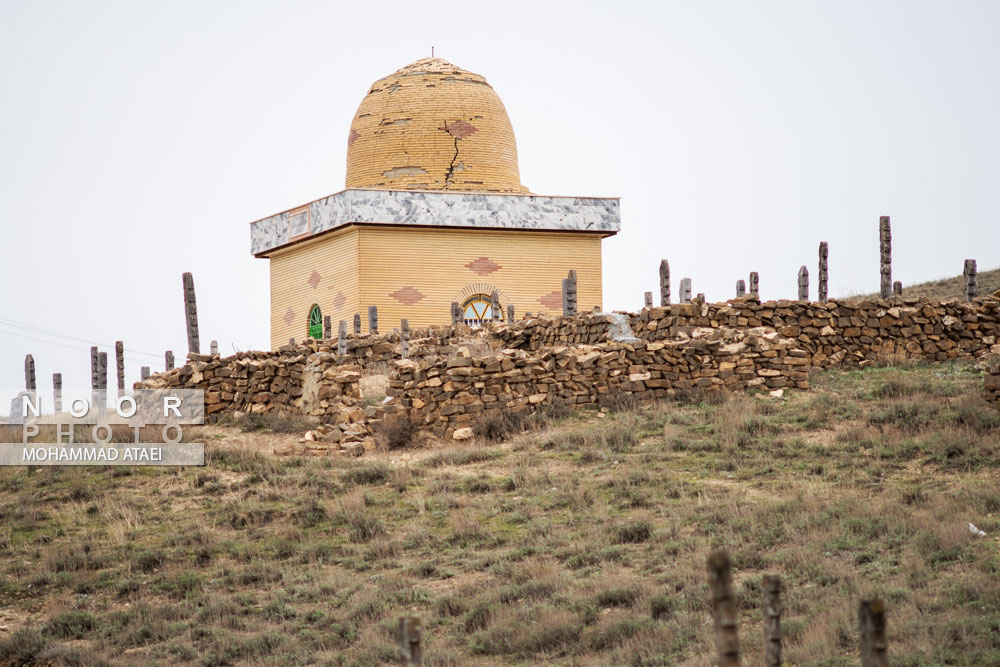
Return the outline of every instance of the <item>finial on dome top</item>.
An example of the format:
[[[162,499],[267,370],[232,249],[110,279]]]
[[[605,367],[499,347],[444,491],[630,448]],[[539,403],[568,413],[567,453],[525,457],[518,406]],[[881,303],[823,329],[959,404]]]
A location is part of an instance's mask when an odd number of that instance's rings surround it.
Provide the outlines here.
[[[431,49],[431,57],[434,57],[434,46],[432,46]]]

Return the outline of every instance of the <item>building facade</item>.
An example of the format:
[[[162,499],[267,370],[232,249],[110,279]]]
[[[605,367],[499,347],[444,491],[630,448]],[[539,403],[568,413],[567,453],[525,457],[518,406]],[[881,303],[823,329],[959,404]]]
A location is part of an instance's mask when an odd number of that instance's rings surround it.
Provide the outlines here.
[[[601,241],[621,228],[618,199],[534,195],[520,183],[514,134],[502,102],[484,78],[437,58],[424,58],[374,83],[355,114],[348,136],[346,189],[341,192],[251,223],[251,251],[256,257],[270,260],[271,348],[308,336],[321,337],[323,316],[330,316],[335,332],[340,319],[350,322],[360,312],[367,331],[367,307],[377,306],[380,331],[398,327],[403,317],[415,328],[450,322],[452,303],[458,302],[469,324],[506,318],[506,305],[513,305],[518,313],[561,313],[561,282],[571,268],[577,272],[579,310],[601,307]],[[499,296],[499,312],[492,312],[490,296]]]

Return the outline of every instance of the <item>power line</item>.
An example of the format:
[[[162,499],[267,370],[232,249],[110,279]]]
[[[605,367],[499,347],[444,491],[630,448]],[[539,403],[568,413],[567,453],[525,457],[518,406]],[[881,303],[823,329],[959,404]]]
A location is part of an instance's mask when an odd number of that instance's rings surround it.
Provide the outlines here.
[[[64,334],[11,320],[7,318],[0,317],[0,322],[8,326],[12,326],[43,334],[65,339],[103,347],[114,348],[113,344],[102,343],[95,341]],[[139,350],[129,349],[133,353],[160,359],[161,355],[157,353],[151,353]],[[20,335],[13,332],[6,332],[15,335]]]
[[[6,334],[50,345],[58,346],[63,348],[85,352],[90,352],[88,348],[51,341],[33,337],[25,334],[0,329],[0,334]],[[142,365],[148,365],[149,363],[146,359],[142,359],[130,356],[126,354],[124,359]],[[99,347],[113,348],[115,346],[100,345]],[[162,358],[158,354],[156,358]]]

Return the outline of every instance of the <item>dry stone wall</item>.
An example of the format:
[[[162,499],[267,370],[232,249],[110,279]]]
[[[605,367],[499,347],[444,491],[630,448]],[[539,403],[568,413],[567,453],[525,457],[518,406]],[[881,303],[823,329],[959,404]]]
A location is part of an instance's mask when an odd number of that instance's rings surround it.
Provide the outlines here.
[[[396,361],[396,370],[387,392],[394,406],[418,426],[432,429],[439,437],[475,423],[490,411],[506,410],[515,413],[530,411],[555,400],[578,407],[599,405],[604,395],[626,394],[645,401],[694,391],[741,390],[753,387],[774,389],[787,386],[808,387],[808,353],[796,346],[796,342],[776,332],[758,329],[736,332],[717,331],[683,341],[608,342],[600,345],[560,346],[532,352],[510,348],[484,357],[458,356]]]
[[[985,388],[988,401],[1000,410],[1000,354],[994,354],[987,365],[985,379]]]
[[[851,303],[830,301],[825,304],[793,301],[759,302],[753,296],[724,303],[646,309],[630,318],[634,335],[647,340],[678,339],[701,327],[740,329],[754,327],[768,327],[794,340],[810,354],[810,364],[817,367],[869,365],[889,355],[940,361],[958,357],[973,358],[984,354],[995,344],[1000,333],[1000,301],[992,297],[971,302],[895,299]]]
[[[647,308],[636,314],[593,313],[567,317],[526,319],[473,332],[463,324],[410,331],[408,359],[401,359],[400,333],[351,336],[344,355],[337,354],[337,340],[311,340],[270,352],[245,352],[227,358],[194,354],[186,365],[140,382],[137,386],[198,388],[206,391],[206,413],[212,422],[223,412],[306,414],[332,426],[318,435],[337,443],[370,442],[374,427],[389,413],[404,414],[417,425],[445,435],[475,422],[484,414],[495,410],[527,411],[557,399],[574,406],[596,406],[605,394],[623,393],[645,401],[695,390],[807,387],[809,368],[857,367],[905,357],[937,360],[976,358],[1000,349],[1000,299],[991,296],[970,302],[905,299],[819,303],[784,301],[762,303],[753,295],[719,304],[694,303]],[[362,374],[385,373],[390,379],[386,405],[362,407],[360,385]],[[1000,401],[1000,371],[994,362],[985,384],[992,400]]]

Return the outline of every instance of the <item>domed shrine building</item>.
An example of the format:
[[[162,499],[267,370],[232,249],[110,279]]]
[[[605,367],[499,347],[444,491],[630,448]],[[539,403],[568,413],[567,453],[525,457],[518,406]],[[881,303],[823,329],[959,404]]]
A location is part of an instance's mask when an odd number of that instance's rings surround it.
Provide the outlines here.
[[[351,331],[354,313],[361,313],[367,331],[368,306],[377,306],[380,331],[392,330],[406,317],[411,327],[448,323],[456,301],[466,322],[476,325],[485,320],[504,320],[510,303],[517,313],[561,314],[561,285],[570,270],[576,270],[579,311],[602,306],[601,241],[621,227],[618,199],[534,195],[520,182],[515,137],[503,103],[484,78],[437,58],[423,58],[374,83],[357,109],[347,139],[346,190],[251,223],[251,253],[270,262],[271,348],[310,336],[321,337],[323,316],[331,317],[334,336],[342,319]],[[490,297],[496,292],[501,306],[493,313]]]

